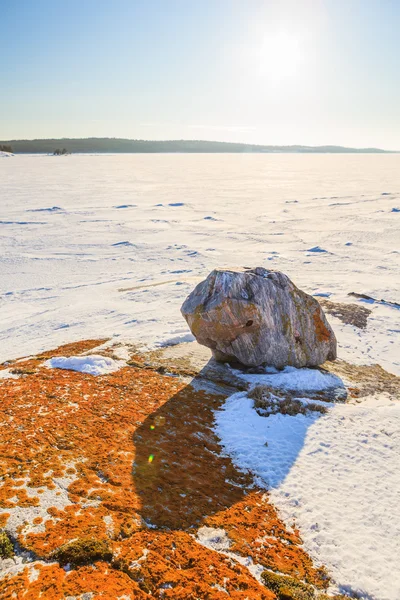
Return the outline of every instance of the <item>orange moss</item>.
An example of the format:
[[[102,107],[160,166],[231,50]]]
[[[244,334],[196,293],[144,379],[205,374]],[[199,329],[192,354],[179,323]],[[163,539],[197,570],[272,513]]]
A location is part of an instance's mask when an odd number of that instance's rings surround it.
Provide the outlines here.
[[[225,398],[196,390],[175,377],[169,377],[147,368],[139,358],[138,363],[107,376],[95,377],[82,373],[37,367],[37,373],[18,379],[4,379],[0,385],[0,421],[3,425],[0,453],[0,471],[4,484],[0,491],[0,507],[8,510],[1,518],[4,526],[11,511],[23,506],[40,505],[41,492],[57,489],[57,477],[71,477],[68,492],[70,504],[50,507],[44,517],[44,531],[31,531],[22,524],[18,533],[19,544],[47,561],[59,547],[79,538],[110,540],[113,560],[66,572],[57,565],[38,566],[39,576],[30,582],[28,570],[0,581],[0,597],[53,600],[92,591],[95,598],[116,598],[125,594],[133,598],[152,597],[184,599],[197,598],[226,599],[225,588],[232,598],[274,599],[274,595],[254,579],[246,568],[225,556],[200,546],[192,535],[203,524],[225,528],[232,541],[232,550],[271,569],[283,572],[323,587],[323,574],[315,568],[302,548],[298,533],[288,533],[265,494],[251,488],[251,477],[238,472],[228,457],[221,456],[219,443],[213,431],[213,411],[221,406]],[[91,341],[46,353],[45,357],[87,350],[95,342]],[[43,523],[37,516],[29,526]]]

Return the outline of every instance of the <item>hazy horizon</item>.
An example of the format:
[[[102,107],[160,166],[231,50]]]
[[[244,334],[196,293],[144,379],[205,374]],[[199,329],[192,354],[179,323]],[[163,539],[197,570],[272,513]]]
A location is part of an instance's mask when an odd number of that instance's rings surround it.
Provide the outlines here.
[[[400,83],[398,75],[400,42],[397,33],[400,16],[400,4],[384,0],[346,2],[342,0],[267,1],[205,0],[200,4],[186,3],[181,0],[118,0],[112,5],[103,1],[88,0],[84,3],[74,0],[62,5],[45,0],[10,3],[0,0],[0,29],[6,61],[1,65],[0,136],[4,140],[30,139],[104,137],[155,140],[196,139],[255,144],[320,146],[329,144],[357,148],[373,147],[396,151],[400,146]]]

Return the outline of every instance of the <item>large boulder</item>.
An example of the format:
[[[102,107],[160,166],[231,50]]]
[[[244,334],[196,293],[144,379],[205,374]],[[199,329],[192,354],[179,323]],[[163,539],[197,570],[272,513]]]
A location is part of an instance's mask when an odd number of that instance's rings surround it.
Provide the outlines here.
[[[237,362],[247,366],[269,365],[280,368],[290,365],[295,367],[316,366],[336,358],[336,338],[319,304],[314,298],[297,288],[284,273],[258,267],[251,268],[215,269],[203,282],[199,283],[182,305],[181,311],[197,341],[211,349],[215,358],[220,361]]]

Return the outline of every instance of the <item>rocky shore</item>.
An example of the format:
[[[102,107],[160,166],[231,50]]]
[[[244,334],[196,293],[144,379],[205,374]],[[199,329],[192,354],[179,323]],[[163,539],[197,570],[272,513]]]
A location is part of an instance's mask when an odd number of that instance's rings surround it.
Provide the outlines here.
[[[231,393],[243,387],[228,368],[209,361],[208,351],[191,343],[143,354],[136,349],[110,345],[101,340],[90,340],[62,347],[38,356],[3,364],[0,371],[1,419],[3,427],[1,507],[0,514],[3,539],[10,542],[2,545],[0,594],[2,598],[82,598],[226,598],[320,598],[330,581],[324,568],[315,566],[302,547],[299,531],[286,528],[264,490],[255,487],[250,474],[239,472],[223,453],[214,429],[214,413]],[[94,353],[116,361],[123,356],[127,365],[117,371],[100,377],[75,371],[47,368],[47,360],[59,356],[89,356]]]

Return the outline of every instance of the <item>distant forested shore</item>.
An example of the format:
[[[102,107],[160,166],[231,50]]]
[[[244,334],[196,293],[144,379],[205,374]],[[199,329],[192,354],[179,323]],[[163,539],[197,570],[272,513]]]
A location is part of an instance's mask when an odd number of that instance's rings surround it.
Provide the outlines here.
[[[61,147],[67,154],[72,153],[383,153],[388,152],[377,148],[352,148],[328,145],[324,146],[308,146],[296,145],[286,146],[266,145],[196,140],[169,140],[163,141],[124,139],[119,138],[62,138],[58,139],[14,140],[0,141],[0,145],[6,146],[15,153],[25,153],[52,154]]]

